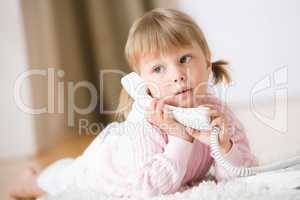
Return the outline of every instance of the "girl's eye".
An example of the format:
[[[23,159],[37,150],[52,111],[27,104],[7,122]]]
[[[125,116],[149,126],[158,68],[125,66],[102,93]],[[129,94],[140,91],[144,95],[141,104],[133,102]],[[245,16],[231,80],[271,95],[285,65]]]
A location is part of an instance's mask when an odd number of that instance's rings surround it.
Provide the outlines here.
[[[181,65],[182,64],[187,63],[191,60],[192,56],[188,55],[185,55],[181,57],[180,60]]]
[[[160,73],[162,70],[162,66],[155,66],[153,69],[154,72],[156,73]]]

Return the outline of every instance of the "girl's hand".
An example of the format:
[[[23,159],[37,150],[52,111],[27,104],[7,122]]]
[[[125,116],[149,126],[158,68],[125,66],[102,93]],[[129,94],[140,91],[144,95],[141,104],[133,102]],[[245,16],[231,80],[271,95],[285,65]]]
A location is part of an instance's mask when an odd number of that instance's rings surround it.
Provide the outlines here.
[[[230,123],[230,119],[227,118],[225,114],[228,111],[226,106],[216,98],[214,97],[205,97],[205,98],[202,105],[210,108],[209,113],[208,112],[210,119],[211,117],[211,125],[213,126],[217,126],[221,128],[221,132],[218,139],[219,139],[220,149],[223,153],[227,153],[231,148],[232,146],[232,142],[230,139],[230,137],[228,129]],[[201,130],[199,131],[195,129],[189,128],[187,128],[187,132],[196,139],[197,139],[204,143],[208,145],[210,145],[210,136],[211,130]]]
[[[164,132],[167,134],[173,135],[181,138],[187,141],[192,142],[194,141],[193,137],[189,135],[186,131],[184,126],[175,120],[174,116],[170,112],[165,105],[165,103],[166,99],[159,100],[156,98],[154,98],[149,107],[146,108],[145,112],[145,116],[148,121],[153,125],[159,128]]]

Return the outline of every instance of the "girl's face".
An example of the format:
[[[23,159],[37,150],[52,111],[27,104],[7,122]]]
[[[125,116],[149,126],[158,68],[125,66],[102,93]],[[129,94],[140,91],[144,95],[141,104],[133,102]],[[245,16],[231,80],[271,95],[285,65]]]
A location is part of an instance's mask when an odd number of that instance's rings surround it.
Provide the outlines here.
[[[188,48],[176,49],[173,51],[167,53],[163,56],[158,52],[152,55],[141,57],[140,62],[140,75],[146,82],[151,96],[161,99],[166,99],[165,103],[171,105],[179,107],[195,107],[199,105],[197,100],[200,95],[207,92],[207,80],[212,66],[208,64],[202,51],[199,47],[190,47]]]

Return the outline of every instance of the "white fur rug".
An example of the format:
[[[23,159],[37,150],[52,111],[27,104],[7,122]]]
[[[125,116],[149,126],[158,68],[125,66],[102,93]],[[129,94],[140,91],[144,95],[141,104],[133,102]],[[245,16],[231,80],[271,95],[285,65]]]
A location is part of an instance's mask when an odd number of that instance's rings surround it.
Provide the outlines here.
[[[214,181],[210,180],[204,181],[189,188],[181,188],[181,192],[169,195],[163,195],[147,199],[151,200],[184,200],[186,199],[191,200],[264,200],[268,199],[277,200],[300,200],[300,170],[286,171],[274,173],[267,173],[255,176],[235,179],[228,181],[223,181],[216,184]],[[79,191],[75,189],[69,189],[69,190],[60,195],[49,197],[51,196],[41,198],[41,200],[84,200],[120,200],[118,197],[118,199],[107,196],[91,191]]]

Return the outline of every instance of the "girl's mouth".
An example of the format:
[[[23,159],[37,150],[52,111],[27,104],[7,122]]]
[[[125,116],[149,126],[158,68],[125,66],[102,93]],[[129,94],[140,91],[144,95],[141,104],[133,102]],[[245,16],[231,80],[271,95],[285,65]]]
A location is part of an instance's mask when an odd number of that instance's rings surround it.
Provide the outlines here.
[[[186,96],[190,94],[192,90],[192,88],[188,88],[190,89],[185,89],[181,91],[176,93],[176,96]]]

